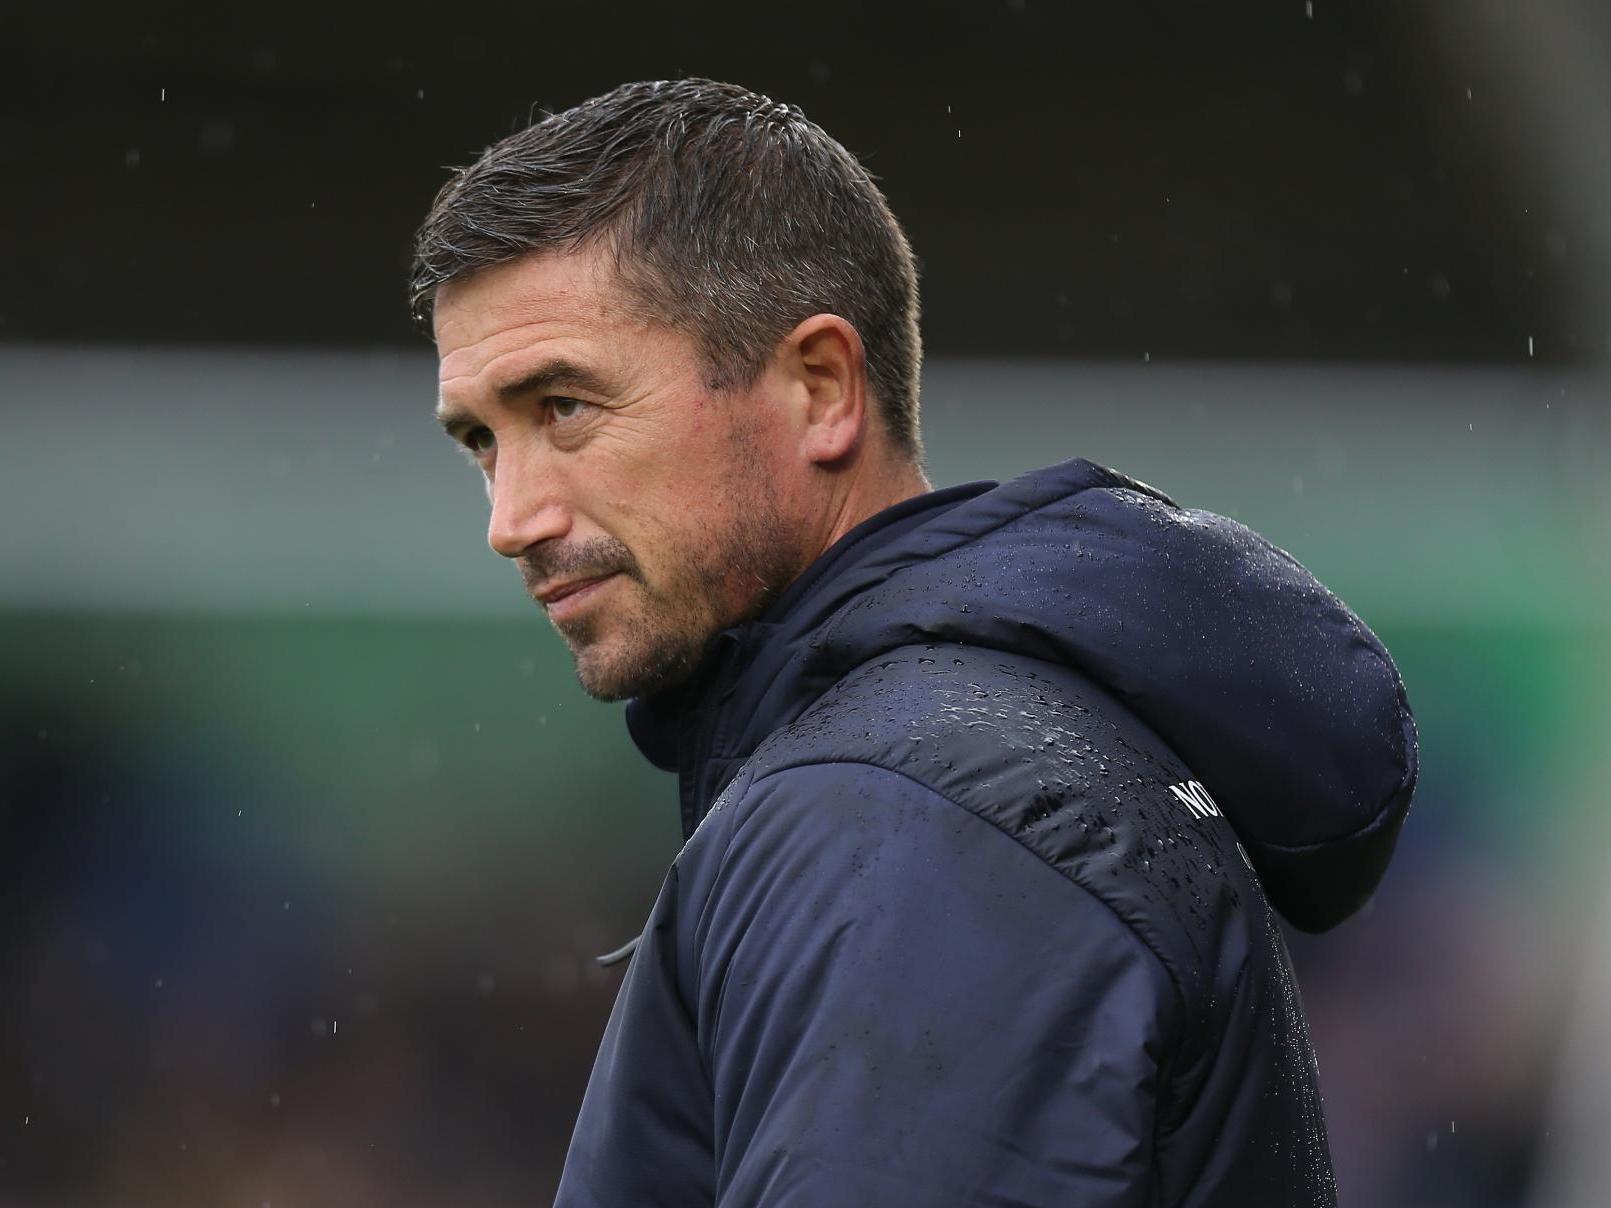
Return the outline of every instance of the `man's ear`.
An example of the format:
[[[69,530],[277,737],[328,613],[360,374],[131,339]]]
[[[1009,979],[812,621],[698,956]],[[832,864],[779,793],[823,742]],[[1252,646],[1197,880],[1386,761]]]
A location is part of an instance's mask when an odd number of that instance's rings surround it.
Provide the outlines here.
[[[800,400],[801,453],[814,464],[836,463],[856,450],[863,441],[868,420],[868,394],[865,353],[862,341],[854,326],[840,316],[822,313],[802,321],[783,341],[784,362],[795,379],[795,397]]]

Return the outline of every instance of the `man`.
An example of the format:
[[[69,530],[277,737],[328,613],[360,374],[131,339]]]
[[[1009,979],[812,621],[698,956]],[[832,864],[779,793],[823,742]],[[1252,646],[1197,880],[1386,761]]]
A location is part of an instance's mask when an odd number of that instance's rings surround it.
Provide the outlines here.
[[[627,85],[509,137],[444,186],[418,236],[413,284],[417,313],[435,323],[443,425],[486,476],[492,548],[512,559],[571,650],[586,691],[628,704],[631,734],[651,761],[678,774],[686,836],[627,971],[578,1120],[558,1198],[562,1205],[1306,1205],[1336,1202],[1312,1050],[1272,903],[1301,928],[1332,926],[1365,900],[1385,867],[1416,778],[1414,728],[1392,660],[1365,626],[1291,559],[1233,521],[1178,507],[1155,489],[1079,460],[997,484],[929,491],[919,454],[917,292],[911,250],[879,191],[855,159],[796,110],[728,85],[691,80]]]

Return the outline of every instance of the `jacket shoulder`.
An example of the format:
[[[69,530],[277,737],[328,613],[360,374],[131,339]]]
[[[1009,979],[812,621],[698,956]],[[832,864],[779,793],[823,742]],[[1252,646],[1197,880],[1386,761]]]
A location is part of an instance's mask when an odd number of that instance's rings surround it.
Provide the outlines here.
[[[1162,740],[1092,680],[1067,667],[1020,655],[955,643],[895,649],[847,674],[794,722],[768,737],[722,796],[744,810],[745,787],[793,767],[831,761],[859,763],[902,773],[998,828],[1111,909],[1161,960],[1187,1006],[1216,998],[1213,982],[1227,920],[1248,916],[1257,930],[1274,926],[1256,879],[1210,792]]]
[[[1027,656],[956,644],[897,648],[850,672],[793,722],[772,734],[745,763],[687,846],[694,914],[708,918],[731,859],[777,858],[765,884],[787,887],[806,917],[816,908],[796,895],[832,876],[818,859],[792,860],[798,840],[844,822],[845,810],[822,807],[823,786],[855,807],[850,813],[900,812],[910,784],[930,802],[929,821],[957,806],[1036,857],[1047,876],[1020,871],[979,891],[1033,901],[1048,919],[1069,916],[1089,900],[1135,939],[1131,968],[1153,968],[1174,993],[1152,1004],[1170,1020],[1155,1119],[1159,1176],[1168,1202],[1334,1203],[1314,1059],[1280,929],[1236,838],[1211,795],[1167,744],[1103,689],[1074,669]],[[1075,966],[1042,968],[1047,984],[1096,976],[1072,948],[1063,954]],[[688,934],[690,962],[708,958],[707,946]],[[953,843],[984,842],[959,824]],[[1055,893],[1058,877],[1070,882],[1071,897]],[[1231,1116],[1242,1122],[1232,1135],[1221,1127]],[[890,843],[909,842],[889,828]]]

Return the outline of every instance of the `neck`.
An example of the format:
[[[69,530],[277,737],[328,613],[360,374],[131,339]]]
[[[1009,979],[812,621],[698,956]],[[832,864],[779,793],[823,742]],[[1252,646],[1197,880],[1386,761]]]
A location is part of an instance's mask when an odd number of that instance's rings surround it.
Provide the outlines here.
[[[861,522],[891,506],[930,491],[932,487],[915,459],[903,458],[887,461],[875,471],[869,467],[858,472],[852,471],[842,483],[835,484],[819,539],[810,553],[807,564],[825,552]]]

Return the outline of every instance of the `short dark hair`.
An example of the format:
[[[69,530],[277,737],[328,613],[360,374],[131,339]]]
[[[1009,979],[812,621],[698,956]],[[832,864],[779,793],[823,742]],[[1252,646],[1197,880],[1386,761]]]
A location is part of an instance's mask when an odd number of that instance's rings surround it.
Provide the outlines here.
[[[918,455],[919,308],[916,265],[907,238],[872,177],[851,153],[796,108],[724,82],[686,79],[628,84],[541,120],[494,145],[443,185],[416,237],[411,278],[412,314],[428,330],[435,292],[442,283],[535,251],[573,251],[596,242],[611,249],[619,279],[644,317],[687,332],[702,349],[713,390],[752,384],[788,330],[815,313],[836,313],[855,326],[865,346],[870,387],[897,447]]]

